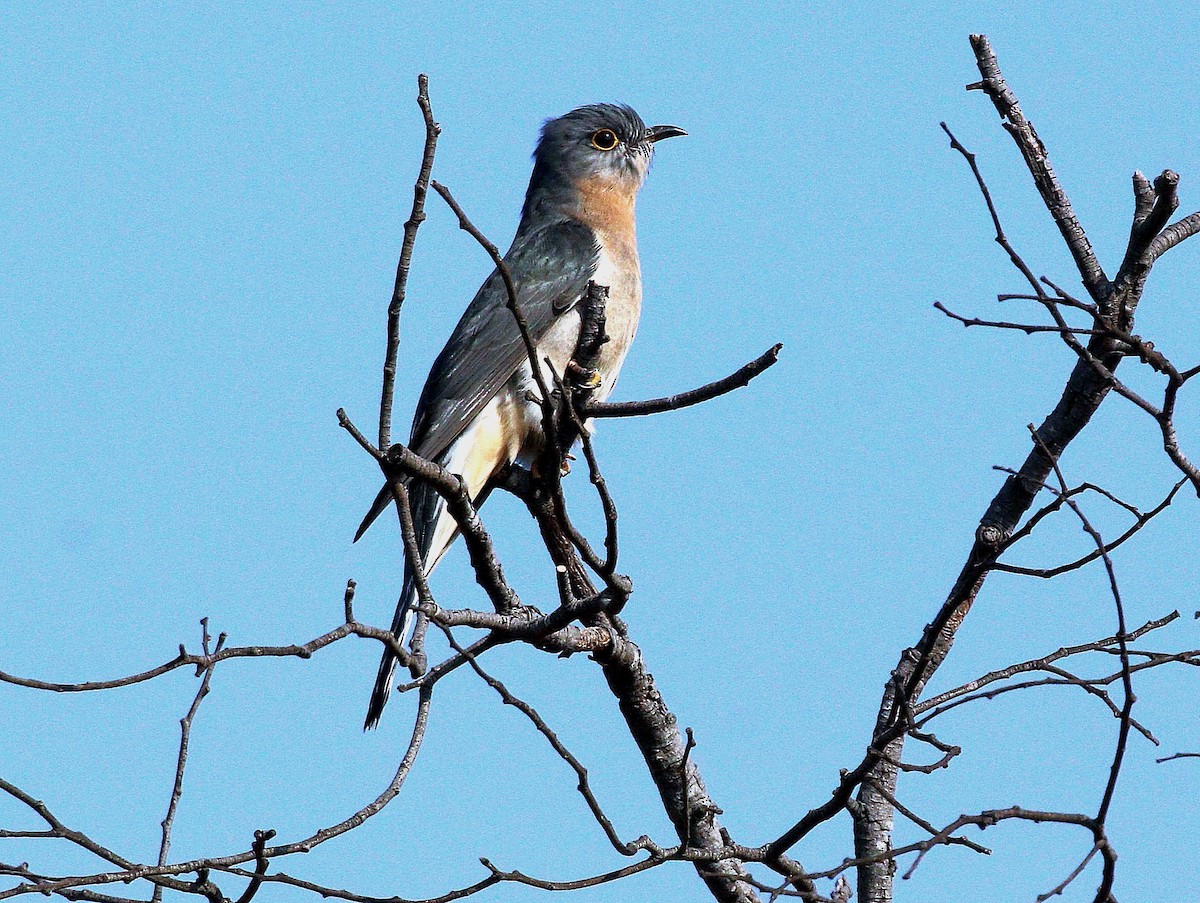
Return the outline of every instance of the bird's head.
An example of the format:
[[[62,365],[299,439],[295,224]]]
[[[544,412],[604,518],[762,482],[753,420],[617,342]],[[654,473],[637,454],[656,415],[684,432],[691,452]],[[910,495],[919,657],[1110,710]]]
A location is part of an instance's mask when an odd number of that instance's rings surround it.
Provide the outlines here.
[[[577,189],[586,187],[632,195],[640,188],[648,172],[656,142],[671,137],[687,135],[684,130],[674,125],[647,126],[639,115],[629,106],[615,104],[593,104],[576,109],[562,116],[545,122],[534,156],[535,167],[531,193],[540,187],[569,185]]]

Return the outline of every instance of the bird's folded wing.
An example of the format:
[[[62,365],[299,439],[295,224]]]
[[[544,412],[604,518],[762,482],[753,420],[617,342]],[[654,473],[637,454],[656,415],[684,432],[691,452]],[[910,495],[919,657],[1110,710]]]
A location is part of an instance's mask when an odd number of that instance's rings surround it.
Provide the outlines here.
[[[500,271],[494,271],[481,287],[433,365],[415,413],[410,448],[428,459],[438,458],[528,357],[513,313],[507,307],[508,296]],[[572,220],[561,220],[527,235],[519,235],[505,258],[516,289],[519,305],[534,341],[538,342],[555,320],[574,307],[583,294],[596,269],[600,247],[591,228]]]
[[[436,459],[448,448],[528,356],[513,313],[507,308],[508,294],[498,269],[483,284],[436,360],[427,379],[413,421],[410,448],[427,459]],[[598,264],[599,246],[592,229],[574,220],[560,220],[529,234],[518,236],[505,258],[517,292],[518,302],[536,344],[555,320],[573,308],[585,292]],[[354,536],[357,541],[392,501],[391,488],[384,485]]]

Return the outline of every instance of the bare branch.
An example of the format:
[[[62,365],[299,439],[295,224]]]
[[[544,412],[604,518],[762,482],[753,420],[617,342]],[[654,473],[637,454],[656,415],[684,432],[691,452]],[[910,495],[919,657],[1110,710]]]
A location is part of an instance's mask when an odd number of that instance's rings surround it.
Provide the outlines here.
[[[451,891],[439,896],[422,900],[412,900],[393,895],[385,897],[367,895],[323,885],[280,872],[259,876],[261,882],[280,884],[312,892],[324,898],[349,901],[349,903],[449,903],[472,896],[501,882],[496,876],[490,875],[469,885]],[[219,868],[223,872],[252,879],[256,874],[234,866]]]
[[[171,836],[179,802],[182,796],[184,772],[186,767],[192,723],[203,700],[208,694],[215,664],[211,663],[204,669],[201,684],[186,714],[180,723],[181,735],[173,787],[166,815],[161,824],[162,831],[158,861],[159,867],[166,864],[171,843]],[[207,618],[201,620],[202,630],[202,645],[205,655],[210,655]],[[155,903],[162,899],[162,884],[156,884],[153,890],[152,899]],[[217,640],[216,651],[220,651],[227,637],[223,632]]]
[[[905,651],[884,691],[871,747],[883,748],[880,738],[895,730],[900,705],[915,703],[929,679],[948,655],[957,632],[987,576],[1065,448],[1081,432],[1116,382],[1113,373],[1123,357],[1122,344],[1110,335],[1092,334],[1084,349],[1058,310],[1058,299],[1050,298],[1004,239],[996,210],[973,158],[960,146],[984,195],[1000,241],[1058,327],[1061,338],[1080,355],[1056,406],[1037,430],[1033,447],[1017,475],[1010,476],[983,515],[970,554],[947,598],[914,647]],[[971,41],[982,80],[968,88],[983,90],[992,101],[1018,147],[1043,200],[1074,259],[1082,280],[1105,324],[1130,333],[1145,274],[1125,283],[1115,302],[1113,290],[1049,162],[1046,150],[1004,79],[987,38],[973,34]],[[902,731],[889,740],[888,760],[870,763],[872,783],[863,783],[857,800],[871,816],[855,820],[855,850],[863,858],[890,849],[893,811],[886,798],[875,789],[879,785],[893,792],[904,740]],[[886,864],[859,867],[859,896],[861,903],[891,903],[893,874]],[[1138,212],[1156,220],[1146,210],[1149,199],[1143,188],[1139,193]],[[1106,874],[1114,861],[1104,849]],[[1129,718],[1122,718],[1122,736],[1128,733]]]
[[[1090,336],[1108,333],[1101,330],[1073,328],[1069,327],[1065,329],[1056,325],[1042,325],[968,318],[959,314],[952,312],[939,302],[935,302],[933,307],[947,316],[961,323],[966,327],[977,326],[1020,331],[1028,335],[1036,333],[1048,333]]]
[[[486,859],[481,859],[481,863],[487,868],[498,881],[517,883],[547,891],[567,891],[578,890],[597,886],[615,881],[661,865],[668,860],[664,858],[652,857],[621,868],[586,878],[563,881],[553,881],[531,877],[518,871],[505,871],[498,868]]]
[[[42,816],[60,836],[119,866],[119,871],[64,878],[40,883],[35,886],[19,886],[0,891],[0,900],[33,892],[45,894],[58,893],[62,890],[121,882],[126,883],[144,879],[156,882],[169,879],[168,888],[194,893],[207,891],[207,873],[247,862],[309,852],[321,844],[354,829],[383,809],[398,793],[414,763],[426,731],[432,687],[421,687],[416,720],[407,750],[387,788],[373,800],[342,821],[322,829],[303,839],[289,843],[220,857],[212,857],[159,866],[140,865],[123,859],[79,832],[72,831],[56,819],[43,804],[0,777],[0,789],[10,794]],[[196,882],[177,881],[173,876],[197,873]]]
[[[425,121],[426,136],[421,166],[414,188],[414,197],[410,216],[404,225],[404,236],[396,273],[395,283],[387,314],[387,344],[383,374],[379,427],[379,447],[386,450],[391,444],[391,426],[399,337],[399,320],[406,293],[406,288],[417,231],[426,218],[424,207],[431,175],[440,127],[433,117],[428,94],[428,76],[422,73],[418,78],[418,103]]]
[[[1021,273],[1034,291],[1036,299],[1041,300],[1046,296],[1042,287],[1030,268],[1008,240],[989,190],[976,161],[976,155],[966,149],[958,140],[945,123],[938,124],[950,139],[951,147],[964,157],[975,178],[988,210],[995,230],[995,240],[1006,253],[1013,264]]]
[[[1185,758],[1200,758],[1200,753],[1184,752],[1180,752],[1169,756],[1155,759],[1156,763],[1159,764]]]
[[[1132,721],[1131,716],[1132,707],[1136,700],[1133,689],[1123,604],[1113,565],[1102,537],[1074,500],[1068,500],[1067,504],[1078,517],[1084,529],[1094,541],[1104,562],[1117,615],[1118,625],[1116,636],[1119,649],[1124,696],[1117,742],[1107,782],[1095,821],[1099,829],[1103,829],[1121,771]],[[1096,903],[1102,903],[1109,897],[1115,877],[1115,860],[1105,857],[1104,868],[1101,884],[1096,894]],[[1054,472],[1058,480],[1061,492],[1067,492],[1067,484],[1057,461],[1054,462]],[[1035,440],[1039,441],[1036,430],[1030,424],[1029,429]],[[1102,838],[1097,836],[1097,846]]]
[[[656,848],[644,838],[632,843],[626,843],[620,839],[611,821],[603,810],[591,789],[587,770],[562,742],[555,732],[549,727],[534,707],[515,696],[502,682],[489,674],[478,664],[477,660],[458,644],[448,628],[443,627],[447,640],[456,651],[465,656],[472,669],[493,689],[499,694],[504,704],[515,708],[527,717],[547,740],[555,751],[576,773],[578,780],[578,791],[583,797],[590,811],[612,845],[622,855],[631,856],[644,849]]]
[[[1068,563],[1048,568],[1032,568],[997,562],[993,565],[992,570],[1003,572],[1049,579],[1064,573],[1075,570],[1101,557],[1098,549]],[[1175,484],[1163,501],[1145,513],[1132,509],[1135,516],[1135,523],[1118,537],[1107,544],[1106,549],[1111,552],[1123,544],[1137,533],[1151,520],[1171,505],[1177,492],[1187,482],[1186,477]],[[1080,489],[1088,489],[1102,491],[1098,488],[1085,483]],[[1064,502],[1067,494],[1056,497],[1056,503],[1061,498]],[[1014,542],[1010,541],[1005,548],[1011,548]]]
[[[254,875],[244,892],[238,899],[236,903],[251,903],[261,886],[265,874],[269,865],[269,860],[265,854],[266,844],[277,835],[274,830],[256,830],[252,847],[256,857],[256,865]]]
[[[194,667],[202,671],[222,661],[239,658],[284,657],[309,658],[318,651],[348,636],[355,636],[377,640],[387,645],[399,656],[406,655],[405,651],[388,631],[353,621],[344,624],[302,645],[227,647],[216,650],[210,654],[189,653],[181,644],[179,655],[173,659],[151,669],[111,680],[70,683],[53,682],[23,677],[0,671],[0,682],[38,690],[67,693],[100,691],[130,686],[147,681],[179,668]]]
[[[1200,210],[1187,216],[1166,228],[1150,242],[1146,252],[1146,259],[1149,263],[1153,263],[1163,254],[1178,244],[1200,232]]]
[[[581,412],[587,417],[595,418],[641,416],[676,410],[708,401],[746,385],[755,377],[777,363],[782,344],[776,344],[761,355],[728,376],[693,390],[651,400],[628,402],[588,402]]]
[[[513,316],[525,347],[532,374],[540,393],[540,403],[542,410],[542,426],[547,445],[553,447],[558,446],[553,403],[548,383],[543,372],[535,341],[530,332],[528,324],[520,305],[519,298],[510,270],[499,250],[470,220],[463,209],[444,185],[435,181],[431,184],[456,215],[461,230],[468,232],[490,256],[502,279],[507,295],[507,305]]]
[[[940,832],[929,822],[910,810],[884,788],[876,785],[876,789],[886,796],[893,807],[910,821],[925,830],[931,835],[937,836]],[[967,847],[975,852],[986,855],[990,855],[991,851],[987,848],[967,838],[952,836],[946,838],[948,844],[962,845]],[[870,777],[864,781],[873,781]]]
[[[476,510],[464,481],[436,462],[426,459],[399,443],[391,445],[385,454],[374,448],[355,426],[343,409],[338,409],[337,415],[339,422],[369,454],[376,458],[388,481],[387,489],[395,497],[398,491],[393,484],[399,476],[416,477],[430,484],[446,502],[447,510],[455,520],[468,551],[477,582],[487,594],[498,612],[508,612],[520,606],[520,599],[505,579],[502,566],[495,552],[493,543]],[[409,660],[407,654],[398,657],[406,666]]]
[[[693,847],[706,851],[720,851],[726,844],[716,817],[721,811],[709,796],[694,760],[684,762],[685,745],[680,736],[675,717],[667,707],[643,661],[640,650],[630,641],[615,637],[612,648],[597,655],[610,689],[617,698],[629,729],[648,766],[666,810],[680,838],[689,837]],[[749,903],[758,899],[753,889],[744,879],[747,875],[743,863],[733,858],[722,858],[708,866],[702,876],[716,899],[725,903]],[[804,878],[800,889],[813,890]]]
[[[1075,869],[1053,888],[1045,893],[1037,896],[1036,903],[1043,903],[1055,896],[1061,895],[1070,884],[1079,876],[1101,848],[1101,844],[1098,841],[1084,857]]]
[[[1111,286],[1095,255],[1087,236],[1074,213],[1072,206],[1051,165],[1045,148],[1032,125],[1024,116],[1016,97],[1006,83],[988,39],[983,35],[971,35],[970,39],[982,80],[968,86],[968,90],[983,90],[992,102],[1021,153],[1047,208],[1059,229],[1075,261],[1081,277],[1090,294],[1097,303],[1104,303],[1111,291]]]

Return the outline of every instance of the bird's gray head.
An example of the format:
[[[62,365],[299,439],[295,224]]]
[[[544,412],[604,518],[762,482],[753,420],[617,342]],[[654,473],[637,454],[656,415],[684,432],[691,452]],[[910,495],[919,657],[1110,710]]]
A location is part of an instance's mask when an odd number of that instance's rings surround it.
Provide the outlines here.
[[[614,104],[594,104],[581,107],[545,123],[534,156],[535,165],[526,200],[526,213],[543,200],[585,190],[611,192],[633,196],[641,186],[649,169],[655,143],[661,139],[688,134],[682,129],[672,125],[647,127],[641,117],[629,106]]]

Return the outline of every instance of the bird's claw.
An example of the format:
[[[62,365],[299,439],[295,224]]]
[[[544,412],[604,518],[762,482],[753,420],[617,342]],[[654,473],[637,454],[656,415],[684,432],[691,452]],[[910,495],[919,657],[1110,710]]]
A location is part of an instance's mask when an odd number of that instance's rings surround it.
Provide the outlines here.
[[[590,391],[597,389],[604,380],[598,369],[583,367],[572,361],[569,372],[573,383],[576,387]]]

